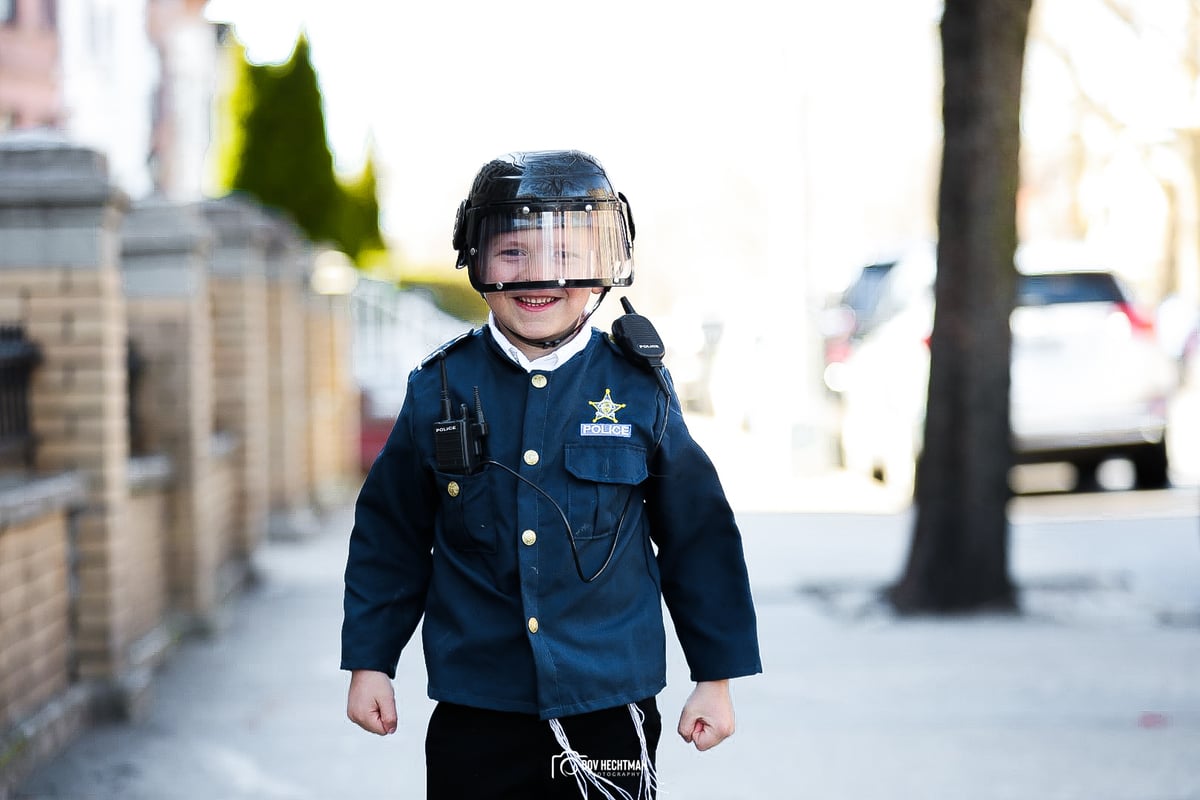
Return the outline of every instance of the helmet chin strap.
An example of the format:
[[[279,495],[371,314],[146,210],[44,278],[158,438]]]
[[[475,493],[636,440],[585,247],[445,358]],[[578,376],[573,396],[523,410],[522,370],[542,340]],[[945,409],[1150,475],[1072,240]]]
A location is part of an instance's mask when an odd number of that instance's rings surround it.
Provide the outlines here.
[[[541,341],[528,338],[518,333],[502,323],[498,318],[495,322],[502,328],[506,335],[515,338],[528,345],[548,350],[553,349],[569,339],[584,327],[603,301],[611,287],[604,287],[596,303],[570,328],[562,332],[553,339]]]

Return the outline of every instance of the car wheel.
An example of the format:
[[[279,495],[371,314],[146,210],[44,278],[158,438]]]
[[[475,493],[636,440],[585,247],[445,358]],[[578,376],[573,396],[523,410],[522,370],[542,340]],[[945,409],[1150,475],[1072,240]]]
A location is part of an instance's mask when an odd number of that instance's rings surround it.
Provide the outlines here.
[[[1098,478],[1099,461],[1090,460],[1072,462],[1076,472],[1074,491],[1083,493],[1100,491],[1101,487]]]
[[[1135,486],[1139,489],[1161,489],[1169,486],[1168,459],[1165,438],[1160,442],[1143,446],[1134,455],[1132,459],[1135,471]]]
[[[913,454],[893,454],[882,467],[877,467],[876,474],[878,479],[899,496],[910,498],[915,498],[916,468]]]

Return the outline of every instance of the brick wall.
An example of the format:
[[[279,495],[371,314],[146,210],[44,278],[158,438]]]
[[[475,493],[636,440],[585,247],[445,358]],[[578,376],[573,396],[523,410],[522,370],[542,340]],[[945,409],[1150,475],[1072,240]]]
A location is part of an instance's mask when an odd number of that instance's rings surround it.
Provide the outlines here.
[[[243,558],[254,551],[266,533],[269,504],[269,438],[267,311],[265,267],[266,220],[259,208],[234,198],[203,203],[202,210],[215,235],[210,265],[208,294],[211,304],[213,343],[214,430],[236,436],[235,483],[238,493],[235,521],[235,550]]]
[[[215,383],[212,310],[207,273],[212,234],[197,208],[156,200],[139,203],[129,212],[122,233],[122,269],[130,336],[144,361],[143,374],[135,399],[141,431],[136,443],[144,453],[162,453],[170,458],[173,475],[168,501],[168,521],[163,530],[167,567],[167,584],[172,607],[188,615],[202,627],[217,601],[216,575],[227,553],[223,543],[231,538],[227,497],[216,492],[229,490],[214,483],[212,461]]]
[[[357,394],[350,378],[350,329],[344,299],[311,297],[306,280],[311,253],[295,232],[242,200],[210,201],[186,208],[151,200],[134,207],[110,184],[102,155],[54,139],[0,139],[0,321],[21,325],[42,354],[31,385],[31,424],[37,441],[29,485],[6,469],[0,476],[0,797],[14,776],[11,743],[20,740],[26,762],[51,752],[84,718],[86,711],[132,715],[143,700],[151,671],[165,654],[168,622],[189,615],[194,627],[207,628],[222,599],[241,584],[268,525],[269,509],[308,506],[325,487],[356,485]],[[29,511],[30,484],[68,482],[60,502]],[[145,365],[130,406],[127,343],[132,341]],[[47,733],[25,740],[30,716],[51,720]],[[128,411],[135,411],[141,428],[132,449]]]
[[[226,564],[234,560],[241,546],[237,530],[237,521],[239,510],[239,492],[237,482],[241,467],[235,437],[218,434],[212,438],[208,497],[212,536],[205,546],[211,549],[209,557],[214,565]]]
[[[304,299],[299,288],[290,280],[280,278],[269,282],[267,289],[268,302],[269,354],[270,456],[269,460],[270,502],[272,509],[293,509],[309,502],[306,471],[308,442],[306,432],[308,404],[306,388],[307,359],[305,332]]]
[[[307,471],[309,442],[307,433],[309,406],[307,388],[308,354],[306,346],[308,275],[312,252],[296,227],[276,218],[271,226],[266,253],[268,349],[268,401],[270,420],[268,469],[270,514],[269,535],[277,537],[305,536],[315,530]]]
[[[32,424],[38,442],[34,469],[42,475],[78,470],[87,478],[88,502],[77,522],[79,598],[77,644],[81,676],[110,679],[122,666],[121,652],[128,641],[122,636],[119,608],[124,553],[117,542],[126,525],[128,506],[128,434],[126,404],[126,331],[123,299],[116,270],[110,268],[82,269],[0,270],[0,292],[20,298],[22,313],[20,319],[29,337],[40,347],[43,361],[34,375],[31,391]]]
[[[116,610],[122,641],[137,642],[150,634],[163,624],[168,612],[168,569],[165,533],[168,529],[169,494],[163,481],[156,478],[137,488],[131,495],[126,529],[118,544],[126,552],[119,561],[125,569],[119,578],[127,590],[120,595],[122,602]]]
[[[15,306],[28,335],[41,349],[43,359],[32,384],[31,410],[37,441],[35,468],[42,475],[76,470],[86,483],[86,501],[76,520],[78,593],[76,642],[80,676],[112,680],[124,663],[128,641],[121,623],[124,587],[118,577],[127,572],[126,551],[120,544],[128,510],[128,430],[126,402],[126,326],[124,297],[117,267],[119,226],[129,201],[110,183],[103,155],[48,136],[0,141],[0,294]]]
[[[334,296],[309,296],[307,304],[308,395],[310,399],[308,434],[310,438],[308,469],[311,490],[320,505],[343,502],[348,493],[356,490],[361,477],[359,466],[360,394],[354,382],[350,360],[352,333],[347,298]]]
[[[0,527],[0,732],[18,722],[67,688],[70,679],[71,633],[69,622],[68,537],[66,512],[60,508],[45,515],[10,526]]]

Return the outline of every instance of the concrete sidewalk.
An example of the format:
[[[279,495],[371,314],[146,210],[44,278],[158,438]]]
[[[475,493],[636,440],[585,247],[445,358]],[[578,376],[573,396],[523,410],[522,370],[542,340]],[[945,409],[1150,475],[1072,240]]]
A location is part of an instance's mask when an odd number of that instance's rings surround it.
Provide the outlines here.
[[[943,800],[1179,800],[1200,798],[1200,545],[1196,520],[1169,515],[1101,521],[1015,513],[1013,573],[1024,588],[1025,616],[898,620],[875,602],[875,592],[897,575],[908,544],[908,513],[745,513],[741,516],[759,615],[765,674],[734,682],[739,732],[713,751],[698,754],[669,732],[690,687],[679,650],[669,650],[669,686],[659,699],[667,729],[658,755],[662,797],[695,800],[825,798]],[[341,576],[350,515],[344,511],[327,519],[320,537],[301,543],[268,543],[257,559],[262,581],[230,606],[227,628],[214,638],[184,642],[157,679],[154,699],[145,720],[91,730],[19,789],[22,800],[345,800],[423,797],[423,735],[429,710],[419,645],[404,653],[396,683],[401,722],[397,735],[379,739],[359,731],[343,716],[347,676],[338,671]]]

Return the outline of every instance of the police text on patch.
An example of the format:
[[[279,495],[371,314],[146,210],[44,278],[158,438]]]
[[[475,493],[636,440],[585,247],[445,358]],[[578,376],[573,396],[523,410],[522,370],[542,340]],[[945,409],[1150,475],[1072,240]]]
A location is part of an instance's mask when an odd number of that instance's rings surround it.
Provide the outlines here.
[[[632,433],[632,425],[628,424],[596,423],[580,423],[580,436],[602,436],[630,438]]]

